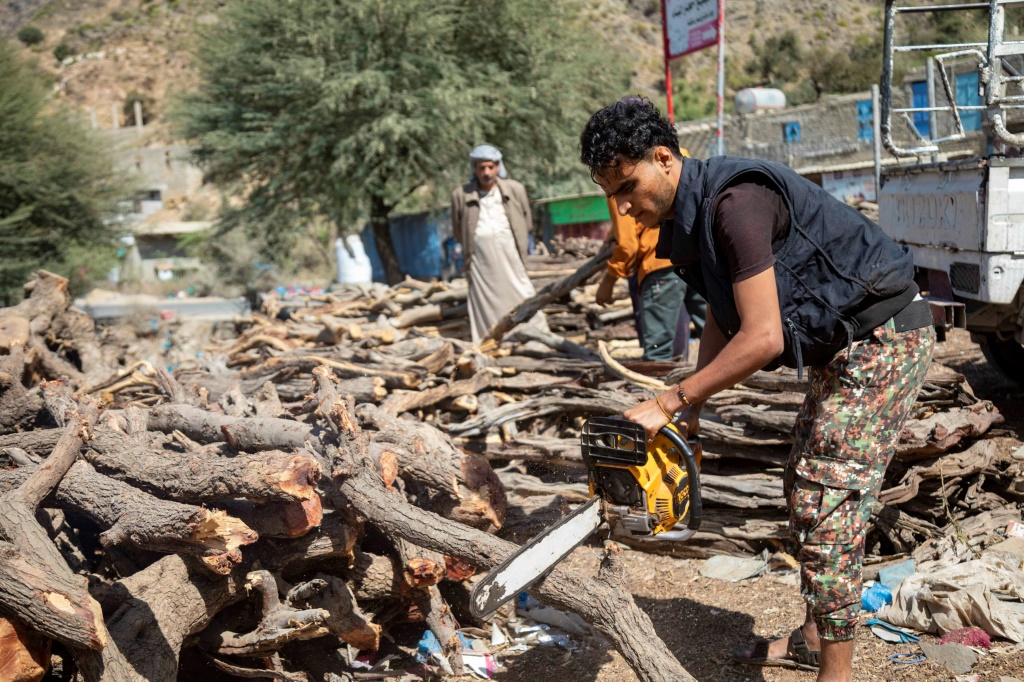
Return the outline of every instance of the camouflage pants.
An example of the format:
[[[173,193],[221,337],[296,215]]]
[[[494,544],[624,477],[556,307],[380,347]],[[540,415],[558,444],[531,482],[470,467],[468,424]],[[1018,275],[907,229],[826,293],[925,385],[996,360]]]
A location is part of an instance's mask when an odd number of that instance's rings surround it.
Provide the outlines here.
[[[827,366],[810,369],[811,385],[794,429],[795,441],[786,470],[785,492],[790,512],[790,534],[795,556],[801,565],[801,589],[823,640],[840,641],[853,639],[860,609],[861,577],[866,526],[886,469],[895,451],[902,428],[927,373],[934,341],[934,329],[930,326],[897,334],[891,320],[875,329],[870,337],[855,344],[848,358],[845,349]]]

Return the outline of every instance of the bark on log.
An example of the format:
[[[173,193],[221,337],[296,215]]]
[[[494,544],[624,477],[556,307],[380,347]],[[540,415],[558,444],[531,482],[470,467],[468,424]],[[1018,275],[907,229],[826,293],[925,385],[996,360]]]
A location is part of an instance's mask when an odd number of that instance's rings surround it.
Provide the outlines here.
[[[65,387],[56,382],[46,400],[52,414],[61,423],[66,423],[60,439],[50,456],[16,488],[0,496],[0,604],[4,612],[36,630],[73,648],[99,650],[107,645],[108,639],[99,605],[89,594],[86,579],[72,572],[56,547],[36,520],[35,511],[40,502],[55,489],[74,462],[96,421],[98,412],[94,401],[83,401],[80,406],[71,407]]]
[[[97,431],[86,452],[86,459],[104,474],[129,483],[152,494],[185,503],[214,502],[228,499],[243,498],[258,502],[311,500],[320,472],[319,464],[308,456],[287,454],[282,452],[260,452],[229,458],[194,452],[186,452],[164,449],[150,439],[144,444],[133,442],[105,426]],[[57,428],[0,436],[0,450],[15,446],[33,454],[46,453],[55,446],[60,433]],[[176,406],[183,408],[182,413],[194,413],[200,418],[232,419],[232,423],[243,422],[266,422],[255,418],[236,420],[189,406]],[[287,422],[317,432],[317,428],[294,421]]]
[[[249,452],[257,452],[265,450],[293,450],[303,448],[307,442],[319,446],[318,429],[302,422],[287,419],[257,418],[240,418],[217,414],[194,406],[175,403],[156,406],[147,411],[147,424],[149,429],[169,433],[180,431],[190,438],[202,443],[227,442],[237,449]]]
[[[274,572],[285,569],[299,571],[305,570],[312,563],[328,560],[345,566],[352,555],[361,536],[361,527],[345,518],[340,513],[334,512],[325,515],[318,529],[302,537],[284,542],[271,539],[261,541],[254,549],[262,566]]]
[[[80,461],[73,465],[56,490],[43,504],[66,510],[81,512],[91,517],[105,530],[98,538],[105,547],[128,542],[139,548],[164,553],[180,553],[202,557],[205,564],[217,573],[225,574],[241,560],[240,547],[257,541],[257,534],[238,519],[221,512],[156,498],[133,487],[97,473],[88,463]],[[30,470],[0,471],[0,491],[5,492],[21,484],[30,474]]]
[[[136,444],[113,433],[100,431],[85,454],[86,458],[99,472],[157,496],[185,503],[201,503],[240,498],[256,501],[308,501],[317,494],[315,489],[321,473],[320,463],[308,456],[274,451],[245,454],[232,458],[214,456],[199,452],[184,452],[168,449],[157,449]],[[259,421],[254,418],[239,421]]]
[[[585,361],[595,361],[599,358],[584,347],[570,341],[564,337],[553,333],[542,331],[532,327],[526,326],[519,329],[515,334],[518,338],[541,343],[552,349]]]
[[[443,659],[441,668],[448,674],[459,676],[463,674],[463,668],[462,645],[459,636],[459,625],[454,616],[449,605],[445,601],[435,584],[418,590],[414,594],[414,602],[418,607],[428,627],[435,636],[441,648]]]
[[[276,580],[270,572],[265,570],[255,570],[246,575],[246,589],[257,593],[261,604],[261,619],[256,628],[249,633],[238,633],[225,629],[205,630],[201,636],[201,645],[209,651],[228,655],[261,657],[277,651],[289,642],[321,637],[329,633],[325,625],[329,613],[321,608],[297,609],[280,601]]]
[[[325,583],[325,588],[309,598],[305,603],[309,608],[317,608],[325,611],[328,615],[324,623],[328,630],[346,643],[360,650],[376,651],[379,647],[382,628],[370,620],[357,605],[356,598],[348,584],[337,577],[321,573],[315,577]]]
[[[176,682],[180,650],[185,639],[204,630],[214,616],[226,607],[246,597],[245,578],[238,572],[224,577],[212,576],[196,562],[171,554],[141,571],[114,584],[112,592],[122,604],[107,621],[112,644],[96,658],[79,664],[90,678],[104,682]],[[110,661],[114,653],[122,655],[128,666],[119,670]]]
[[[472,378],[441,385],[417,392],[392,393],[380,406],[383,411],[393,415],[397,415],[405,412],[429,407],[447,399],[476,394],[490,387],[494,380],[493,374],[485,372],[476,374]]]
[[[612,252],[612,244],[607,244],[601,251],[570,275],[543,288],[534,296],[525,300],[504,315],[488,332],[484,340],[498,342],[512,329],[531,318],[548,304],[587,282],[590,278],[602,271]]]
[[[401,478],[431,497],[430,507],[444,516],[481,529],[495,531],[501,527],[507,502],[504,490],[485,457],[466,454],[456,448],[450,439],[435,428],[425,424],[397,419],[371,405],[360,405],[356,414],[363,423],[377,430],[372,436],[374,441],[394,444]]]
[[[273,502],[257,505],[247,502],[233,502],[225,505],[231,514],[239,518],[262,538],[297,538],[306,535],[321,524],[323,517],[323,511],[319,494],[307,500],[292,502]]]
[[[628,664],[643,682],[694,681],[655,632],[650,619],[636,604],[626,590],[599,580],[590,580],[557,565],[548,576],[530,591],[548,604],[577,613],[604,635],[623,655]],[[389,536],[402,537],[415,544],[458,557],[483,568],[494,567],[517,549],[516,545],[411,506],[396,493],[389,495],[370,470],[356,470],[356,474],[342,482],[338,491],[360,514]]]

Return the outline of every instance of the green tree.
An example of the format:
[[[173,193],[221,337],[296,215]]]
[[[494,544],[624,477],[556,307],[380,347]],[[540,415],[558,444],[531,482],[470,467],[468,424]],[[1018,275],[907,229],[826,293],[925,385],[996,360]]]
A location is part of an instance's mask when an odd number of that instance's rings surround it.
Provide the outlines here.
[[[368,217],[390,281],[401,278],[386,222],[389,213],[416,200],[437,205],[455,185],[468,177],[467,153],[476,144],[487,142],[502,147],[512,174],[529,188],[583,186],[587,179],[577,163],[577,136],[590,112],[623,93],[629,82],[628,59],[608,59],[607,50],[584,25],[576,1],[522,0],[306,0],[236,0],[225,8],[221,22],[203,37],[197,58],[203,84],[178,108],[184,134],[198,142],[196,156],[210,178],[221,183],[235,182],[244,194],[244,203],[221,212],[221,231],[243,226],[265,241],[271,259],[317,220],[326,220],[338,232],[352,231]]]
[[[35,45],[40,43],[45,39],[45,35],[39,28],[32,26],[26,26],[18,30],[17,37],[20,42],[27,46]]]
[[[794,31],[788,30],[781,34],[769,37],[761,44],[751,35],[750,44],[755,55],[745,64],[745,71],[759,81],[761,85],[774,85],[778,83],[788,83],[797,81],[804,54],[799,38]]]
[[[112,246],[112,236],[103,221],[105,211],[119,194],[109,158],[83,125],[71,113],[48,103],[48,89],[40,74],[19,59],[8,43],[0,41],[0,255],[0,300],[9,303],[19,298],[20,286],[34,269],[45,267],[62,272],[76,283],[85,278],[103,276],[103,272],[83,270],[85,264]],[[80,256],[83,252],[89,252],[89,261]]]

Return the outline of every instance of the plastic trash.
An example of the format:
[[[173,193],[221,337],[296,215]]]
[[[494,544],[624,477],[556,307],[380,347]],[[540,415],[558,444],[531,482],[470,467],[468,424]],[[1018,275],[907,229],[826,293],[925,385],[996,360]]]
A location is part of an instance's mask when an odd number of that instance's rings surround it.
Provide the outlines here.
[[[883,607],[892,603],[892,592],[890,588],[880,583],[874,583],[870,587],[865,589],[862,595],[862,608],[866,611],[871,612],[875,612]]]
[[[485,652],[467,651],[463,651],[463,662],[466,668],[477,676],[483,679],[491,679],[497,671],[498,667],[496,662],[491,654]]]
[[[433,654],[441,655],[441,647],[433,632],[429,630],[425,630],[417,646],[417,650],[416,661],[423,663],[428,662]]]
[[[492,623],[490,642],[490,647],[497,647],[507,643],[508,639],[502,630],[498,627],[497,623]]]
[[[590,634],[591,630],[588,624],[576,614],[570,613],[548,606],[538,604],[535,608],[523,609],[517,609],[517,614],[534,621],[552,626],[571,634],[579,636],[586,636]]]
[[[529,610],[541,606],[541,602],[540,602],[524,591],[518,594],[516,600],[516,606],[517,610]]]
[[[874,635],[885,641],[892,643],[916,643],[920,641],[920,637],[879,619],[869,619],[866,624]]]
[[[575,642],[566,634],[555,632],[541,632],[537,634],[537,642],[542,646],[548,647],[557,646],[569,651],[575,651],[580,646]]]
[[[879,571],[878,576],[878,582],[888,587],[893,592],[903,580],[911,575],[915,572],[915,565],[912,558],[886,568]]]

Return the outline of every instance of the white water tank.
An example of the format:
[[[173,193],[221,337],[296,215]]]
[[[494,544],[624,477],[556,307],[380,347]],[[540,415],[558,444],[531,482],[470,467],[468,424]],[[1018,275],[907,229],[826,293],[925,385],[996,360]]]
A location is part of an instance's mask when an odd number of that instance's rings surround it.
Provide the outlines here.
[[[366,253],[362,242],[358,234],[351,234],[344,238],[337,238],[335,245],[335,250],[337,266],[337,279],[340,284],[368,284],[372,282],[372,265]]]
[[[737,113],[744,114],[749,114],[759,110],[774,109],[781,109],[786,107],[786,97],[783,91],[773,88],[759,88],[744,88],[735,94],[735,108]]]

